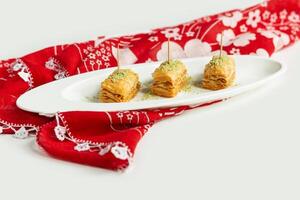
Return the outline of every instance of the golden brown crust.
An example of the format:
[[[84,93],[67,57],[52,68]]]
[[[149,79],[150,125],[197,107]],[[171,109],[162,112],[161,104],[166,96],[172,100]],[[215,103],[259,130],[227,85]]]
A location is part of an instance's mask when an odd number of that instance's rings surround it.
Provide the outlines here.
[[[100,98],[99,98],[101,102],[109,103],[126,102],[127,102],[134,98],[138,92],[140,88],[140,83],[138,83],[134,89],[126,96],[122,96],[118,94],[115,94],[109,91],[104,89],[100,94]]]
[[[175,61],[167,61],[163,63],[156,69],[152,75],[153,77],[153,83],[150,88],[152,93],[159,96],[166,97],[173,97],[177,95],[182,89],[186,83],[187,79],[187,70],[184,64],[177,60]]]
[[[201,87],[206,89],[213,90],[217,90],[224,89],[233,85],[235,80],[235,75],[236,73],[234,59],[226,55],[221,56],[223,57],[214,56],[212,59],[205,67],[203,79],[201,82]]]
[[[99,98],[101,102],[111,102],[109,103],[116,102],[127,102],[131,100],[131,99],[135,97],[140,88],[140,84],[139,80],[138,75],[131,70],[129,69],[119,69],[121,70],[116,70],[106,79],[101,83],[101,90]]]

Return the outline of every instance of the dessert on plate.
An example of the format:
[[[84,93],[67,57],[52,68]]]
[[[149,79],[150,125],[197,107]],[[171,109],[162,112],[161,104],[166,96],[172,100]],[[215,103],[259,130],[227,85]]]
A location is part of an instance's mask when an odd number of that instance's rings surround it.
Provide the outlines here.
[[[185,66],[181,61],[177,60],[169,60],[168,58],[168,60],[162,63],[159,67],[155,69],[154,73],[152,74],[153,80],[153,82],[150,89],[153,94],[164,97],[175,97],[182,89],[185,85],[188,77],[187,72],[187,70]]]
[[[221,55],[219,56],[213,56],[209,63],[205,66],[203,78],[201,82],[201,87],[206,89],[213,90],[217,90],[224,89],[233,85],[235,80],[236,72],[235,63],[233,58],[227,55]]]
[[[127,102],[134,98],[139,90],[141,85],[139,81],[139,79],[138,74],[137,74],[133,71],[129,69],[120,69],[118,68],[107,78],[101,83],[101,91],[99,97],[100,102],[109,103]]]

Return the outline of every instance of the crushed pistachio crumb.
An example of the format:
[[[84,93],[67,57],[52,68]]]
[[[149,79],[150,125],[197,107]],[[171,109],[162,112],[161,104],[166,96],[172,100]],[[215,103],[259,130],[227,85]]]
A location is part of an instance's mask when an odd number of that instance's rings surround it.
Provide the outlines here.
[[[141,99],[143,102],[145,100],[158,99],[159,97],[155,95],[149,90],[146,92],[145,92]]]
[[[117,70],[113,72],[109,77],[112,81],[114,81],[119,80],[125,78],[127,76],[127,72],[123,70],[121,71],[122,70]]]
[[[98,95],[88,96],[86,98],[89,103],[90,102],[99,102],[99,93],[96,94]]]
[[[164,71],[171,71],[176,70],[178,66],[182,64],[181,61],[177,60],[169,60],[171,61],[166,61],[161,64],[159,68]]]
[[[230,58],[226,55],[221,55],[223,56],[213,56],[213,57],[208,64],[210,66],[214,66],[219,65],[226,64],[230,62]]]

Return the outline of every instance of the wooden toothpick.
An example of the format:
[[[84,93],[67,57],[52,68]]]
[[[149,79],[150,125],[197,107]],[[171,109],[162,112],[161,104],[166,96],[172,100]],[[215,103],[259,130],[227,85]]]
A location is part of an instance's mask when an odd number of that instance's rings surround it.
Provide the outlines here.
[[[170,48],[170,37],[168,37],[168,44],[167,42],[168,46],[167,51],[168,58],[168,62],[170,62],[171,58],[171,57],[170,53],[171,55]]]
[[[221,59],[223,48],[223,30],[221,34],[220,48],[220,52],[219,56]]]
[[[118,44],[117,49],[117,65],[118,69],[117,69],[119,72],[120,68],[120,62],[119,64],[120,60],[120,56],[119,49],[120,44]]]

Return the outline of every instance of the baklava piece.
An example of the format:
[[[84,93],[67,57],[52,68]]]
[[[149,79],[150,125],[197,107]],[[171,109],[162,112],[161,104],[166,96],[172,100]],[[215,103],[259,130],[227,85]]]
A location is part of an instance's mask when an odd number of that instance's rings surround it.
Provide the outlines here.
[[[187,70],[185,66],[181,61],[177,60],[171,60],[163,62],[157,69],[156,67],[156,69],[152,75],[153,79],[153,83],[151,87],[151,92],[156,95],[164,97],[175,97],[182,89],[185,85],[187,81]]]
[[[130,101],[131,99],[135,97],[140,88],[141,84],[140,84],[138,75],[136,73],[129,69],[117,69],[106,79],[101,83],[101,89],[100,96],[99,98],[101,102],[109,103],[126,102]]]
[[[210,61],[205,67],[202,83],[201,81],[201,87],[206,89],[213,90],[217,90],[224,89],[233,85],[235,80],[236,73],[235,64],[233,58],[226,55],[221,55],[223,56],[213,56],[213,57]]]

